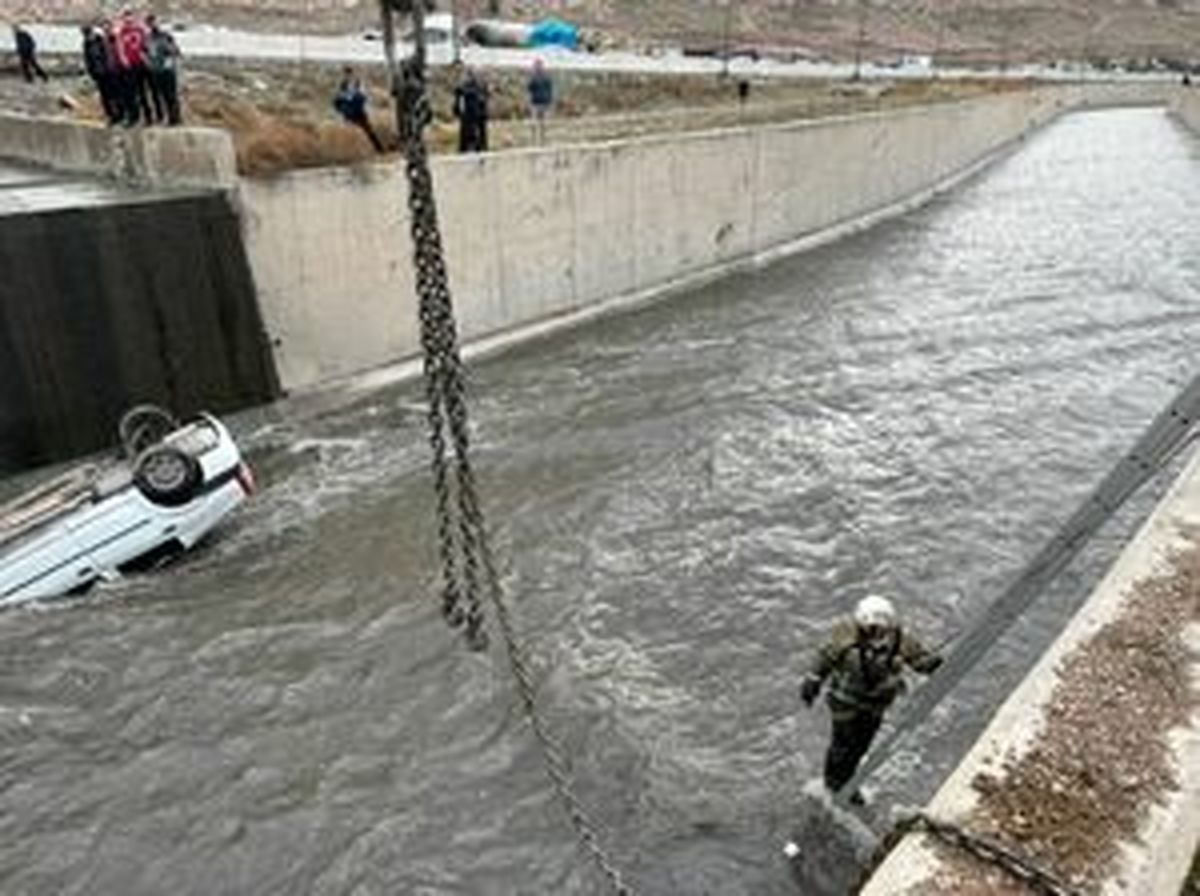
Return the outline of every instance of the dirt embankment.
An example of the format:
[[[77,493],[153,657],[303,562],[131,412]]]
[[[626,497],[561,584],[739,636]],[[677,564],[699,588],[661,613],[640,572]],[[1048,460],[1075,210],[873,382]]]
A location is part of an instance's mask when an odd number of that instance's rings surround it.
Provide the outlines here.
[[[558,100],[547,132],[550,143],[566,143],[824,116],[959,99],[1020,87],[1010,82],[952,81],[849,84],[844,82],[778,81],[752,83],[748,102],[740,103],[735,82],[713,77],[554,72]],[[235,140],[240,171],[250,175],[266,175],[297,168],[356,163],[374,155],[363,133],[341,122],[331,105],[342,66],[316,63],[231,63],[195,61],[184,67],[183,100],[185,122],[228,129]],[[68,115],[98,122],[103,119],[95,91],[70,60],[48,60],[53,76],[50,86],[22,84],[13,72],[0,73],[0,107],[36,114]],[[491,146],[494,150],[530,145],[534,136],[526,118],[524,71],[487,71],[492,100]],[[451,111],[455,73],[445,68],[431,71],[431,100],[436,118],[428,136],[435,153],[455,150],[458,132]],[[369,112],[375,127],[388,147],[394,147],[396,130],[383,66],[358,69],[370,96]],[[61,105],[64,94],[78,105],[73,111]]]

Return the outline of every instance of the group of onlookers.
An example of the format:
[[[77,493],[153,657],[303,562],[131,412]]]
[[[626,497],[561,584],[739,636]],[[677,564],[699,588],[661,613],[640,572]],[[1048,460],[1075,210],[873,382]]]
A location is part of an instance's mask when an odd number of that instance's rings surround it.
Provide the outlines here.
[[[111,125],[133,126],[139,123],[177,125],[181,123],[178,72],[181,52],[173,36],[161,26],[154,15],[139,17],[130,9],[125,9],[115,22],[107,19],[81,27],[83,61],[87,73],[95,85],[106,117]],[[37,44],[31,33],[20,25],[13,25],[14,42],[22,74],[27,83],[36,78],[47,81],[49,77],[37,60]]]
[[[488,133],[490,88],[476,69],[465,69],[454,89],[452,111],[459,124],[459,151],[464,153],[488,151]],[[360,128],[378,153],[386,151],[384,145],[373,128],[367,110],[367,96],[360,79],[352,67],[346,67],[333,100],[333,106],[346,122]],[[526,84],[534,142],[539,145],[544,143],[546,121],[555,100],[554,84],[542,61],[538,59],[534,62],[531,74]]]
[[[175,125],[181,124],[178,75],[181,53],[173,36],[162,27],[153,14],[142,19],[126,8],[115,22],[107,19],[81,28],[83,58],[88,75],[96,85],[109,124],[129,126],[160,123]]]
[[[487,152],[490,91],[488,86],[476,69],[468,69],[456,87],[453,104],[453,113],[459,123],[459,152]],[[555,101],[554,83],[542,60],[536,58],[526,85],[529,114],[533,132],[533,140],[536,145],[544,144],[546,137],[546,122]]]

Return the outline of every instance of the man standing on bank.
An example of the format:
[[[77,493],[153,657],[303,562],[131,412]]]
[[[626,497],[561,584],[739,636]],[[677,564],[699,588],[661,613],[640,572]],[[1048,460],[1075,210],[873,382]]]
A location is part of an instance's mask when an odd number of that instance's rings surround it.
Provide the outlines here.
[[[180,108],[178,71],[181,52],[173,36],[159,24],[156,15],[146,16],[145,24],[147,29],[146,44],[146,60],[148,80],[156,121],[178,126],[182,121]]]
[[[806,705],[811,706],[828,678],[827,700],[832,716],[832,733],[824,764],[824,782],[829,791],[836,794],[851,780],[880,726],[886,709],[905,688],[904,671],[906,666],[919,673],[931,674],[942,664],[942,657],[924,647],[918,640],[903,630],[891,602],[879,596],[868,596],[858,603],[852,617],[838,623],[802,683],[801,696]],[[850,796],[851,803],[863,804],[863,797],[857,792]]]
[[[23,78],[27,82],[33,82],[35,75],[44,82],[48,80],[48,76],[37,61],[37,47],[36,42],[30,32],[19,24],[12,26],[14,41]]]
[[[527,86],[530,108],[530,112],[535,144],[540,146],[545,143],[546,120],[554,101],[554,84],[541,59],[536,59]]]
[[[469,69],[464,80],[457,86],[454,94],[453,113],[459,121],[460,132],[459,141],[459,151],[463,153],[476,152],[486,152],[488,148],[488,116],[489,89],[475,69]]]

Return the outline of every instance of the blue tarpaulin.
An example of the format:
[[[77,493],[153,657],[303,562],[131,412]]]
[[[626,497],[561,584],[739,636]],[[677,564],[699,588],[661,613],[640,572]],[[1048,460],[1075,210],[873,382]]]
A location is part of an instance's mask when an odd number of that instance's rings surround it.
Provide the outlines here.
[[[558,19],[550,18],[539,22],[530,29],[527,40],[531,47],[558,46],[573,50],[577,49],[579,40],[578,29],[574,26]]]

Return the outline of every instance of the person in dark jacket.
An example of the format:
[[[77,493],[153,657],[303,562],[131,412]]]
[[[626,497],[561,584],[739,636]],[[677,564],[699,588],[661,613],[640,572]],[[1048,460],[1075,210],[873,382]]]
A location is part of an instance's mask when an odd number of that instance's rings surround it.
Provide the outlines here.
[[[161,27],[156,17],[152,15],[147,17],[146,62],[150,91],[156,120],[174,126],[181,124],[181,116],[178,92],[178,63],[182,54],[173,36]]]
[[[489,92],[488,88],[475,70],[471,69],[455,90],[453,112],[460,124],[459,152],[485,152],[488,148],[488,137],[487,132]]]
[[[545,141],[545,123],[554,101],[554,84],[541,59],[537,59],[534,63],[532,72],[527,85],[535,143],[541,146]]]
[[[836,794],[851,780],[879,728],[886,710],[905,688],[904,672],[905,666],[921,674],[931,674],[942,664],[942,658],[926,648],[899,625],[893,604],[882,597],[869,596],[858,603],[852,618],[838,623],[828,641],[820,650],[801,687],[801,698],[810,707],[828,678],[829,684],[827,699],[832,717],[832,735],[825,759],[824,780],[829,791]],[[851,802],[862,803],[862,795],[851,794]]]
[[[120,91],[116,82],[115,66],[110,46],[104,35],[103,31],[91,26],[82,26],[81,30],[82,38],[82,52],[85,69],[95,85],[106,117],[110,124],[118,124],[123,117],[120,101]]]
[[[385,149],[383,144],[372,127],[366,108],[368,99],[360,81],[356,76],[353,68],[346,67],[333,102],[334,107],[345,121],[358,127],[363,131],[377,153],[383,153]]]
[[[37,49],[36,42],[31,34],[20,25],[13,25],[13,32],[15,45],[22,74],[26,82],[33,82],[35,75],[43,81],[48,81],[48,76],[37,61]]]

